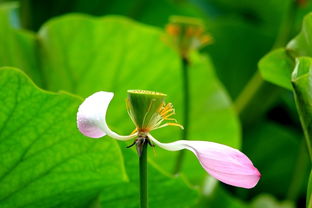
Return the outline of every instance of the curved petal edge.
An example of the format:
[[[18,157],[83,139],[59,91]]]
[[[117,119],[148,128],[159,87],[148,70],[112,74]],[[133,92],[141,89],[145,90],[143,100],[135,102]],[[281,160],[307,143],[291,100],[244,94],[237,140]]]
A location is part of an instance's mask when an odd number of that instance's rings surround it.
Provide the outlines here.
[[[106,122],[105,118],[108,106],[112,99],[114,95],[112,92],[107,92],[101,91],[93,94],[84,100],[84,101],[79,107],[77,115],[77,126],[80,132],[86,136],[93,138],[99,138],[104,136],[108,133],[104,131]]]

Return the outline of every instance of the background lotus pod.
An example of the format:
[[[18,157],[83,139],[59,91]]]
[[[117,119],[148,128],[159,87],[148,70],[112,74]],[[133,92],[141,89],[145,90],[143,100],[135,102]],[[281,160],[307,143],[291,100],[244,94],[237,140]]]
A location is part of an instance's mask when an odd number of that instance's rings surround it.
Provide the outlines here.
[[[169,24],[167,24],[166,29],[168,35],[170,36],[173,47],[177,49],[181,56],[185,58],[189,55],[190,51],[198,49],[212,42],[212,37],[205,32],[205,27],[204,23],[200,19],[187,17],[177,16],[172,16],[169,20]]]

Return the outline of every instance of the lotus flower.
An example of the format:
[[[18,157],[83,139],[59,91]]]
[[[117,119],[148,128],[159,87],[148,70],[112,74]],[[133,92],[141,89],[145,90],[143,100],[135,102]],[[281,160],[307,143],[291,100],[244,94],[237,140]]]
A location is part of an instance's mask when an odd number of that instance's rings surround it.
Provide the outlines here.
[[[206,141],[184,140],[180,140],[170,143],[161,143],[150,134],[153,130],[169,126],[175,126],[184,128],[172,117],[175,113],[172,103],[165,104],[165,94],[161,93],[142,90],[128,90],[127,108],[129,115],[136,127],[136,128],[130,135],[124,136],[118,134],[112,131],[108,126],[106,122],[106,113],[109,105],[114,95],[112,92],[107,92],[101,91],[95,93],[86,99],[79,107],[77,115],[77,125],[81,133],[88,137],[94,138],[98,138],[106,136],[119,140],[129,140],[137,138],[133,144],[137,144],[143,139],[147,139],[149,144],[155,144],[164,149],[171,151],[177,151],[186,149],[194,153],[203,168],[212,176],[224,183],[230,185],[249,189],[254,187],[258,182],[261,176],[259,172],[247,156],[238,150],[225,145]]]

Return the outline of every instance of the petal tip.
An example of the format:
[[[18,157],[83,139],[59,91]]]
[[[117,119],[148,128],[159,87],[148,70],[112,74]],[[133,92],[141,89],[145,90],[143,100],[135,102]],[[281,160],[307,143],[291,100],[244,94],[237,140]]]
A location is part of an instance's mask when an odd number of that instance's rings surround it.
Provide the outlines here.
[[[102,137],[106,135],[106,133],[102,130],[101,125],[106,122],[105,119],[107,107],[114,95],[115,94],[111,92],[99,91],[86,98],[80,106],[79,106],[77,114],[77,126],[80,132],[84,135],[88,137],[94,138],[98,138]]]
[[[95,127],[94,126],[94,125],[89,122],[88,121],[87,119],[79,118],[79,115],[77,117],[77,127],[82,134],[88,137],[93,138],[98,138],[102,137],[106,135],[104,132],[99,129]],[[79,114],[79,112],[77,113]]]
[[[261,177],[261,173],[258,170],[258,169],[253,166],[252,167],[252,172],[254,172],[250,175],[246,176],[241,176],[245,178],[239,183],[235,185],[236,184],[229,184],[232,185],[243,188],[250,189],[254,188],[258,183]]]
[[[211,142],[195,141],[186,141],[183,143],[187,144],[187,148],[194,152],[204,169],[212,176],[224,183],[234,186],[248,189],[253,188],[257,184],[260,179],[261,175],[257,168],[255,168],[251,160],[243,153],[238,150],[225,145],[220,144]]]

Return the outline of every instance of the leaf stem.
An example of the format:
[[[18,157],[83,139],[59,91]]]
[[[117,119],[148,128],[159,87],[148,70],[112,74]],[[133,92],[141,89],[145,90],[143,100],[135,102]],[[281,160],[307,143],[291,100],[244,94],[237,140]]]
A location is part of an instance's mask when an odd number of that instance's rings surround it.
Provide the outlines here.
[[[309,124],[306,124],[304,117],[305,113],[300,106],[300,102],[298,96],[296,92],[296,90],[294,87],[294,96],[296,105],[300,120],[301,125],[303,130],[304,136],[306,142],[306,146],[309,154],[310,160],[311,162],[312,160],[312,145],[310,139],[310,135],[312,135],[312,133],[309,128]]]
[[[245,88],[238,97],[235,101],[235,107],[238,114],[245,127],[246,126],[251,125],[253,122],[258,120],[260,116],[264,114],[276,101],[282,89],[268,82],[265,82],[261,76],[259,71],[257,71],[248,83]],[[261,105],[258,104],[261,103]]]
[[[182,72],[183,92],[183,102],[184,106],[183,117],[184,118],[183,123],[184,130],[182,132],[182,140],[186,140],[188,139],[187,135],[188,135],[189,122],[190,98],[189,79],[188,80],[189,72],[188,73],[189,60],[185,57],[184,56],[181,60],[182,64]],[[185,150],[181,150],[183,151],[179,151],[174,169],[173,173],[175,174],[179,172],[181,170],[183,161],[184,159]]]
[[[244,124],[250,124],[255,121],[272,106],[277,99],[280,92],[279,87],[269,83],[264,80],[258,70],[257,70],[254,75],[246,86],[241,92],[235,101],[235,107],[241,119]],[[284,20],[281,24],[277,37],[273,46],[272,45],[272,50],[280,47],[285,45],[288,40],[292,30],[294,21],[294,17],[297,11],[298,6],[294,1],[289,7],[288,13],[285,15]],[[268,92],[275,92],[273,93],[266,93]],[[265,97],[262,96],[265,95]],[[261,105],[258,104],[261,103]]]
[[[139,156],[139,167],[140,185],[140,208],[148,208],[148,193],[147,184],[148,186],[147,177],[147,144],[148,144],[147,140],[144,140],[142,144],[142,150],[140,155]]]
[[[257,71],[253,77],[251,79],[246,86],[246,87],[237,98],[235,102],[235,105],[237,113],[240,115],[246,107],[247,105],[250,101],[255,93],[256,92],[260,89],[260,87],[262,84],[263,80],[261,76],[258,71]]]

